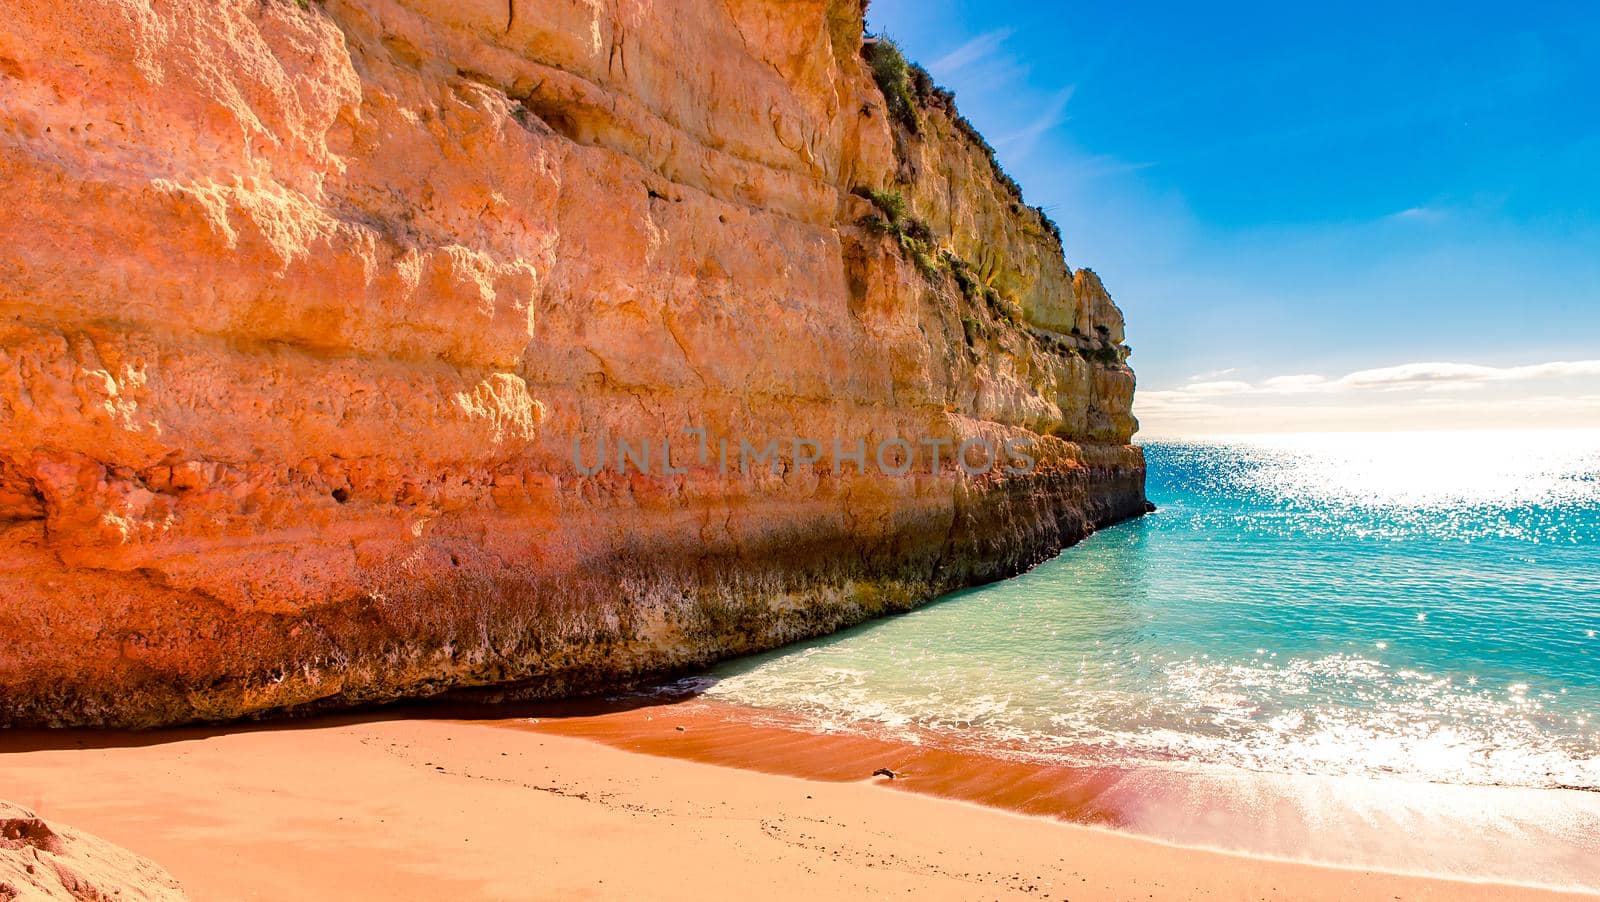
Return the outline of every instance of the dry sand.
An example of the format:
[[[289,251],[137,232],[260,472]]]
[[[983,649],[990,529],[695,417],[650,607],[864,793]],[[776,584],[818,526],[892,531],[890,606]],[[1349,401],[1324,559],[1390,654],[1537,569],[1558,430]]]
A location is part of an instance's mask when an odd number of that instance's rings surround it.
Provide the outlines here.
[[[629,752],[543,728],[516,729],[476,722],[418,719],[353,718],[256,728],[170,731],[150,734],[0,733],[0,795],[162,863],[195,899],[675,899],[904,897],[966,899],[1566,899],[1574,895],[1325,868],[1172,847],[1118,834],[855,782],[822,782]],[[555,729],[582,732],[582,721],[565,721]]]

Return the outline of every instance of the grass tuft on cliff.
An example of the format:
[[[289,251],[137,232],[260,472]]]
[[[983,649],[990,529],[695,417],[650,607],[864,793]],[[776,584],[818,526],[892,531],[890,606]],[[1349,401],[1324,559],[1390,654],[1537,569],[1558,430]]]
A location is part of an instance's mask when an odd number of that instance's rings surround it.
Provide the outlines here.
[[[872,202],[879,212],[864,217],[857,223],[872,232],[890,235],[896,239],[902,250],[924,276],[932,278],[942,272],[941,257],[936,252],[936,241],[931,227],[925,222],[910,215],[904,196],[898,191],[884,191],[858,186],[853,193]]]
[[[864,40],[862,52],[885,99],[889,114],[913,134],[920,133],[920,121],[913,91],[912,68],[893,41],[884,36],[874,36]],[[926,79],[926,73],[919,69],[920,74]]]
[[[912,134],[921,135],[921,109],[941,109],[947,114],[955,129],[976,146],[989,161],[994,178],[1015,201],[1014,211],[1020,213],[1024,206],[1036,213],[1046,234],[1064,251],[1064,244],[1059,227],[1042,207],[1026,205],[1021,185],[1004,170],[993,147],[982,134],[957,108],[954,93],[937,85],[928,71],[919,65],[908,61],[894,41],[885,35],[869,35],[865,37],[861,51],[885,99],[890,116]]]
[[[897,191],[883,191],[859,186],[853,193],[868,200],[878,209],[892,230],[898,230],[906,220],[907,207],[903,194]]]

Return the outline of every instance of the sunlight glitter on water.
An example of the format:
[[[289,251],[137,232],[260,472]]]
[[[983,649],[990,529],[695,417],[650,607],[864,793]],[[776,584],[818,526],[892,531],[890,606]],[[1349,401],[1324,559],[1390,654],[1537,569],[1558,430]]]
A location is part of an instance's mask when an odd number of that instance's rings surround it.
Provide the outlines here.
[[[711,697],[805,715],[822,729],[871,729],[1052,759],[1231,768],[1246,772],[1408,778],[1452,783],[1600,788],[1600,556],[1600,432],[1517,436],[1470,434],[1293,437],[1150,446],[1150,492],[1161,513],[1104,532],[1025,577],[955,596],[918,612],[717,671]]]
[[[1246,447],[1265,457],[1253,474],[1260,479],[1257,488],[1291,501],[1353,504],[1373,508],[1390,508],[1483,505],[1505,510],[1537,505],[1600,500],[1600,430],[1533,433],[1471,432],[1367,434],[1351,433],[1303,434],[1241,438],[1227,444]]]

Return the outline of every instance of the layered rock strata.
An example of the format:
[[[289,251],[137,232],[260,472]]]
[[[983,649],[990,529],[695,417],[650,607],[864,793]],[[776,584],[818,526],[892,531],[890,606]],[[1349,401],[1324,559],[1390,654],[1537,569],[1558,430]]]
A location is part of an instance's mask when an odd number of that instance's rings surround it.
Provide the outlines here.
[[[1091,271],[1068,268],[1055,227],[1024,202],[946,96],[914,71],[905,95],[864,38],[860,0],[55,0],[20,5],[0,22],[0,723],[150,725],[387,700],[512,681],[544,695],[586,691],[779,645],[918,604],[952,588],[1012,575],[1145,504],[1121,315]],[[1035,465],[966,473],[951,451],[970,439],[1027,448]],[[777,450],[757,467],[722,467],[720,441]],[[897,438],[916,455],[907,476],[887,474],[873,452]],[[648,474],[616,448],[653,442]],[[603,441],[609,464],[586,476]]]

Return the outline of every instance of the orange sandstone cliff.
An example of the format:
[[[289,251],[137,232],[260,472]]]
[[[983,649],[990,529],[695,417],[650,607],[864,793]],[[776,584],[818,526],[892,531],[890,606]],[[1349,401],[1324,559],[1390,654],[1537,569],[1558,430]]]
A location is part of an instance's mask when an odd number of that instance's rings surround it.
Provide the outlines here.
[[[1121,315],[1093,273],[1068,268],[1055,226],[1027,206],[945,94],[864,34],[859,0],[36,0],[0,20],[0,723],[152,725],[428,695],[456,688],[514,683],[537,695],[605,688],[818,634],[1029,567],[1102,525],[1144,510]],[[946,458],[934,473],[922,442],[1026,441],[1034,469],[967,474]],[[672,462],[581,472],[603,441],[674,441]],[[873,447],[899,437],[920,452],[905,477],[834,457],[833,440]],[[692,447],[780,440],[773,464],[730,472]],[[825,450],[819,463],[789,439],[803,435]]]

